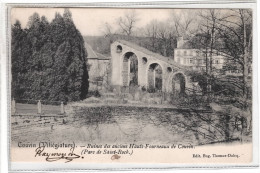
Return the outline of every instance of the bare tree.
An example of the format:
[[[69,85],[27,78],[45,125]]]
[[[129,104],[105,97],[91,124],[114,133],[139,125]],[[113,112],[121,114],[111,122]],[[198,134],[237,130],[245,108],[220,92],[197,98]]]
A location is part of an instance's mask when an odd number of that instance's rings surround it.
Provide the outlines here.
[[[213,58],[212,58],[216,48],[216,40],[218,40],[217,28],[217,18],[221,18],[221,14],[219,10],[214,9],[210,9],[208,10],[200,10],[198,14],[201,19],[200,24],[200,31],[201,33],[205,33],[204,35],[207,40],[204,44],[206,44],[202,47],[206,47],[207,50],[208,48],[208,58],[209,58],[206,65],[207,65],[207,72],[210,76],[212,73],[212,69],[213,71],[212,64]]]
[[[229,63],[234,66],[240,66],[242,70],[242,81],[239,77],[231,80],[225,76],[221,81],[223,84],[227,78],[227,83],[237,88],[241,89],[241,98],[236,99],[239,104],[240,102],[240,112],[243,112],[243,117],[247,119],[247,125],[250,126],[251,118],[250,114],[251,104],[249,97],[250,95],[250,89],[251,85],[248,80],[249,78],[249,69],[251,68],[252,56],[252,11],[248,9],[227,9],[218,11],[214,10],[210,10],[207,14],[200,15],[205,22],[201,26],[205,28],[204,33],[205,37],[209,40],[205,45],[209,50],[209,55],[211,58],[214,49],[222,54],[226,59],[227,64]]]
[[[114,34],[112,26],[108,23],[106,22],[102,27],[102,32],[105,37],[110,36]]]
[[[212,87],[211,81],[213,80],[211,80],[213,68],[212,69],[213,57],[213,53],[215,52],[216,46],[215,42],[217,39],[216,29],[217,21],[216,21],[220,14],[219,10],[214,9],[211,9],[207,10],[202,10],[198,12],[198,16],[201,18],[200,27],[200,32],[203,33],[204,38],[204,42],[202,42],[203,46],[203,50],[205,57],[206,62],[206,66],[207,82],[206,81],[207,89],[207,93],[208,97],[207,97],[209,100],[209,94],[211,91],[211,85]]]
[[[114,30],[114,28],[110,25],[112,24],[105,22],[107,23],[103,23],[100,28],[102,29],[100,29],[103,34],[104,37],[109,39],[109,42],[110,44],[113,43],[114,39],[114,37],[116,33]]]
[[[125,15],[123,17],[119,17],[117,20],[117,23],[121,32],[122,33],[128,36],[131,36],[138,20],[138,18],[137,14],[135,10],[129,10],[131,11],[126,11]]]
[[[196,19],[195,11],[187,10],[181,10],[181,12],[180,12],[177,10],[173,10],[172,14],[171,15],[171,22],[170,22],[174,30],[175,34],[177,37],[184,36],[189,36],[195,34],[193,33],[197,30],[196,21],[195,23]]]
[[[161,40],[163,47],[163,55],[166,56],[167,56],[167,48],[170,47],[171,47],[171,41],[172,37],[173,33],[172,35],[172,30],[166,22],[160,22],[158,28],[158,33],[157,35],[160,40]]]
[[[170,53],[169,52],[174,49],[173,41],[174,37],[173,29],[172,28],[168,23],[167,21],[165,22],[159,22],[156,20],[152,20],[146,27],[146,36],[150,38],[152,45],[152,49],[153,47],[154,51],[160,51],[162,55],[167,56],[169,56]],[[161,46],[158,46],[159,45]]]
[[[243,72],[243,86],[241,86],[243,92],[243,96],[245,100],[248,96],[249,86],[248,80],[249,74],[249,69],[251,65],[252,55],[252,14],[251,10],[245,9],[239,9],[219,10],[211,9],[209,10],[202,10],[199,14],[201,19],[200,26],[200,34],[205,37],[205,41],[203,46],[209,56],[209,60],[207,66],[209,67],[208,74],[211,75],[212,71],[212,57],[215,51],[221,52],[223,56],[225,56],[228,62],[232,63],[232,65],[239,65]]]
[[[167,21],[163,22],[158,22],[157,20],[153,20],[144,27],[144,36],[149,38],[149,46],[152,51],[162,54],[164,56],[169,56],[173,55],[174,45],[174,35],[172,27],[168,24],[169,22]]]
[[[156,42],[158,37],[158,33],[159,23],[157,20],[153,20],[148,24],[146,25],[145,30],[145,36],[150,38],[150,39],[152,46],[153,51],[156,51]]]
[[[249,73],[249,69],[251,65],[252,57],[252,11],[248,9],[240,9],[236,10],[232,10],[224,11],[227,13],[221,17],[216,18],[216,24],[215,28],[220,36],[222,42],[222,46],[216,48],[225,54],[228,59],[233,63],[239,64],[242,68],[243,74],[243,98],[246,100],[248,96],[248,88],[250,87],[248,81]]]

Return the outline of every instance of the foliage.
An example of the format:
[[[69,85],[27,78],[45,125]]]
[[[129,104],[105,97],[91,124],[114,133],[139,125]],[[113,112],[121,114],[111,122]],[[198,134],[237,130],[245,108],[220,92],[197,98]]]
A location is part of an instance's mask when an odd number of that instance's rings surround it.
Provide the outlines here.
[[[242,96],[243,88],[241,85],[242,81],[242,78],[238,76],[216,76],[212,75],[210,76],[206,74],[203,72],[193,72],[189,75],[191,75],[191,80],[194,82],[198,82],[199,85],[202,90],[202,94],[204,94],[205,95],[207,91],[207,82],[210,83],[211,83],[211,93],[214,95],[220,95],[233,97],[236,96]],[[208,82],[207,80],[208,78]]]
[[[199,85],[202,90],[202,93],[205,94],[207,90],[207,75],[204,73],[197,72],[193,72],[189,75],[191,75],[191,80],[194,82],[198,82]]]
[[[94,96],[95,97],[101,97],[101,95],[99,91],[97,90],[93,90],[95,91],[89,91],[88,93],[88,97]]]
[[[55,18],[49,23],[45,16],[40,17],[39,14],[35,13],[30,17],[26,28],[22,29],[19,20],[12,27],[12,41],[11,45],[12,53],[12,96],[17,99],[29,99],[42,100],[47,99],[53,101],[73,101],[86,98],[88,90],[88,76],[86,60],[87,53],[84,47],[84,41],[82,36],[75,26],[71,17],[71,13],[66,8],[62,17],[59,13],[55,13]]]

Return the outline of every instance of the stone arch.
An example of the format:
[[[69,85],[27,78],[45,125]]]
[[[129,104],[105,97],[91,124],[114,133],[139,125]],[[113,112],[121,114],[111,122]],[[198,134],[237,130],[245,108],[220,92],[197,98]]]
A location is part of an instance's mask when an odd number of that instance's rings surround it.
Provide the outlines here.
[[[123,86],[125,86],[134,85],[134,86],[138,85],[138,59],[135,53],[131,52],[126,52],[123,56],[123,65],[122,72],[123,82]]]
[[[186,84],[187,80],[185,75],[181,72],[177,72],[173,74],[170,81],[171,81],[171,85],[170,83],[172,90],[172,92],[177,93],[175,92],[182,94],[186,93],[185,92]]]
[[[152,63],[148,66],[147,75],[147,86],[148,90],[152,91],[150,92],[161,91],[163,87],[163,75],[162,66],[158,63]]]

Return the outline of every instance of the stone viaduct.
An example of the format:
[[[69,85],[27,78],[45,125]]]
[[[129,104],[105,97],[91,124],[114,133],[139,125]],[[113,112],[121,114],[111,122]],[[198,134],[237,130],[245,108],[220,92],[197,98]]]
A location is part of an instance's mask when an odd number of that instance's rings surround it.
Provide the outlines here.
[[[147,89],[151,89],[154,91],[171,92],[176,91],[181,92],[185,92],[185,88],[192,86],[191,81],[188,75],[189,70],[174,62],[173,58],[165,57],[158,54],[150,51],[133,43],[123,40],[118,40],[111,44],[111,67],[112,71],[111,78],[111,83],[113,86],[117,86],[117,88],[126,87],[126,88],[132,85],[136,85]]]

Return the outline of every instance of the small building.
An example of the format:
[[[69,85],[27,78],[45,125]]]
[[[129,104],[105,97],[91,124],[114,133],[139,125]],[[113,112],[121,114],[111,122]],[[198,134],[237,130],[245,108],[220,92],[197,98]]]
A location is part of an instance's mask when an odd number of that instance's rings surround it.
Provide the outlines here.
[[[207,51],[204,49],[192,49],[188,42],[188,40],[184,40],[183,37],[179,37],[177,41],[177,48],[175,48],[174,53],[174,61],[184,66],[188,67],[193,70],[204,71],[206,71],[206,65],[207,61],[206,57],[208,57],[210,56],[210,52],[208,49]],[[212,67],[214,72],[220,72],[223,68],[224,63],[225,65],[225,56],[217,51],[215,50],[213,50],[212,55]],[[209,62],[209,57],[208,60]]]
[[[85,45],[88,55],[87,59],[88,67],[89,81],[90,87],[89,85],[89,90],[96,90],[98,86],[102,85],[104,80],[107,80],[103,78],[106,78],[108,74],[110,61],[110,57],[108,57],[97,52],[95,52],[89,44],[85,43]]]

